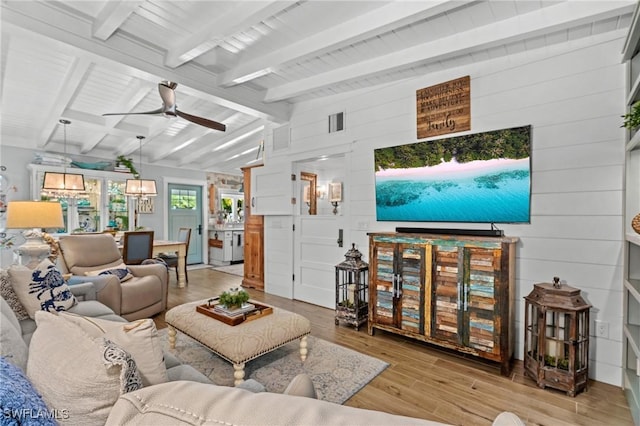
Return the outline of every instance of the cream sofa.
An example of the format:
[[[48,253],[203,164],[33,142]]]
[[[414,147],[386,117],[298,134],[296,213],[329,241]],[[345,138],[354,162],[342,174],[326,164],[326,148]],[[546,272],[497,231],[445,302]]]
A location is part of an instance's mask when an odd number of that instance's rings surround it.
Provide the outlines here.
[[[91,280],[96,286],[97,300],[110,308],[117,314],[130,321],[142,318],[147,318],[159,313],[166,309],[168,288],[168,271],[166,266],[160,264],[140,265],[126,265],[134,277],[122,282],[115,275],[86,276],[96,270],[105,270],[123,264],[121,253],[113,236],[107,233],[102,234],[74,234],[60,237],[59,242],[60,255],[58,259],[58,266],[63,273],[69,273],[73,274],[70,284]]]
[[[239,425],[274,424],[364,424],[413,424],[434,425],[438,423],[347,407],[317,400],[309,397],[314,395],[313,386],[307,376],[300,375],[293,380],[283,394],[256,392],[258,385],[253,381],[247,381],[245,387],[233,388],[213,385],[208,378],[190,366],[183,364],[169,353],[165,353],[165,361],[169,382],[152,385],[121,395],[111,410],[106,425],[120,425],[233,424]],[[11,363],[19,360],[16,354],[21,348],[28,355],[28,345],[35,331],[35,321],[31,319],[18,320],[15,314],[4,298],[0,298],[0,325],[2,329],[0,344],[0,354]],[[80,301],[69,311],[77,314],[119,322],[128,323],[105,306],[94,300],[90,300],[95,294],[92,283],[83,283],[71,287],[74,294]],[[53,382],[73,379],[53,376]],[[50,359],[51,364],[56,365],[56,359]],[[65,417],[60,417],[60,423],[65,423]],[[53,369],[48,374],[56,374],[57,370]],[[61,388],[59,392],[65,392],[67,388]],[[69,416],[73,419],[72,407]],[[80,424],[92,424],[88,421]]]
[[[191,367],[183,364],[168,352],[163,355],[169,381],[144,387],[120,395],[112,406],[101,407],[102,411],[107,410],[106,425],[257,425],[261,424],[284,425],[437,425],[442,423],[339,405],[311,398],[315,393],[310,379],[305,375],[296,376],[282,395],[256,391],[256,384],[246,381],[247,386],[233,388],[215,385],[206,377]],[[36,331],[34,321],[30,319],[19,321],[12,309],[4,299],[0,297],[0,352],[2,362],[14,363],[19,360],[21,350],[27,357],[29,342]],[[107,307],[91,298],[96,295],[92,283],[84,283],[70,287],[79,302],[69,310],[76,314],[129,324]],[[60,372],[58,366],[63,363],[48,352],[42,356],[36,357],[55,367],[45,372],[52,383],[64,383],[56,393],[67,393],[72,387],[75,394],[83,394],[82,382],[74,384],[74,375],[57,376]],[[59,416],[57,420],[62,424],[68,423],[85,425],[98,424],[88,418],[74,418],[73,407],[48,407],[50,411]],[[512,413],[501,413],[493,424],[497,426],[523,426],[522,422]],[[14,384],[6,384],[0,389],[7,394]],[[0,406],[4,413],[11,413],[10,407]],[[0,395],[0,401],[7,401],[7,395]],[[30,408],[29,416],[35,412]]]

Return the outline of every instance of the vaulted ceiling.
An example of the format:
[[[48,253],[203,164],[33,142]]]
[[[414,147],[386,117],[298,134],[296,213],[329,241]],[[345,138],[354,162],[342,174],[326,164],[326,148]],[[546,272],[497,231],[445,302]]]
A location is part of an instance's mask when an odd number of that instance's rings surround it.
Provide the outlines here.
[[[434,0],[412,1],[221,1],[215,0],[1,1],[1,92],[2,100],[1,143],[55,153],[64,152],[64,133],[58,119],[68,119],[66,150],[72,157],[79,154],[109,160],[121,155],[138,157],[138,135],[145,136],[142,154],[144,163],[230,173],[258,159],[264,124],[287,122],[292,104],[423,75],[507,55],[600,36],[624,34],[630,23],[635,1],[532,1],[520,0],[464,1]],[[226,132],[209,129],[177,117],[158,115],[132,115],[102,116],[106,113],[151,111],[162,107],[157,84],[164,79],[178,83],[175,100],[180,111],[226,124]]]

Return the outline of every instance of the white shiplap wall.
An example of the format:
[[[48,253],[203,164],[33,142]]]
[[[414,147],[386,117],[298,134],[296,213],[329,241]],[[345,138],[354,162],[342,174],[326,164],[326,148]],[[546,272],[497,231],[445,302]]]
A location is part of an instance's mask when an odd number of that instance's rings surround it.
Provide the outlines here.
[[[523,297],[530,292],[534,283],[547,282],[556,276],[581,289],[586,300],[592,304],[591,317],[610,323],[609,338],[591,337],[590,376],[597,380],[617,385],[621,383],[622,272],[621,268],[622,238],[622,217],[623,131],[620,127],[624,104],[624,69],[620,62],[624,33],[575,42],[479,63],[378,88],[295,105],[291,121],[291,144],[288,150],[267,155],[266,165],[303,158],[307,151],[312,158],[320,150],[335,151],[349,145],[345,175],[345,211],[349,224],[348,235],[368,258],[366,232],[394,230],[396,226],[484,228],[488,225],[437,223],[406,223],[376,222],[373,165],[374,148],[416,142],[415,90],[467,75],[471,76],[472,133],[532,124],[532,215],[530,225],[502,225],[506,235],[520,237],[517,250],[516,283],[516,358],[523,359]],[[346,131],[327,135],[327,115],[345,110]],[[291,252],[266,238],[264,251],[289,256]],[[265,234],[272,233],[267,217]],[[271,280],[267,264],[267,283]]]

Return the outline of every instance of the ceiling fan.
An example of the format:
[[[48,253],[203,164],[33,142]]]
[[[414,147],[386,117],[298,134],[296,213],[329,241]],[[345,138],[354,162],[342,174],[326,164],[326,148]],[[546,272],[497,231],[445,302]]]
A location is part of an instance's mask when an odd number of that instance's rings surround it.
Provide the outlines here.
[[[103,116],[116,115],[132,115],[141,114],[152,115],[161,114],[167,116],[177,116],[196,124],[216,130],[222,131],[226,131],[226,125],[215,121],[196,116],[180,111],[177,109],[175,92],[174,91],[178,84],[174,82],[166,81],[161,81],[158,85],[159,93],[163,103],[162,107],[153,111],[122,113],[108,113],[102,114]]]

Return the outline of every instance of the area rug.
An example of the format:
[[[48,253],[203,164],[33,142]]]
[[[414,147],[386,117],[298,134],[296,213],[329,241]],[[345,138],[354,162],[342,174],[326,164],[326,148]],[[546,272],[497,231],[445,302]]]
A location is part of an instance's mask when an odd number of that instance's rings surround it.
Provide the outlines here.
[[[224,266],[214,267],[211,269],[218,271],[234,275],[240,276],[244,276],[244,265],[245,264],[241,263],[239,264],[235,264]]]
[[[249,362],[245,365],[245,379],[251,378],[263,384],[268,392],[282,393],[291,380],[300,373],[305,373],[312,379],[319,399],[342,404],[390,365],[375,358],[309,335],[308,340],[308,357],[303,363],[299,356],[299,341],[297,340]],[[231,364],[214,354],[194,340],[178,331],[175,350],[168,350],[167,329],[159,330],[164,349],[175,355],[185,363],[189,364],[211,379],[213,383],[220,385],[233,386],[233,368]]]

